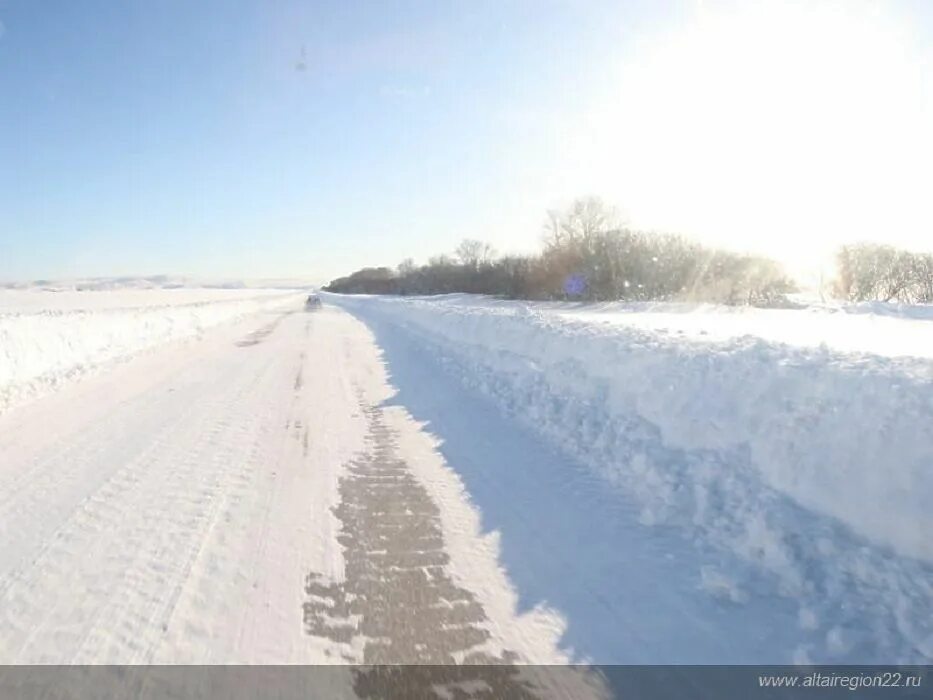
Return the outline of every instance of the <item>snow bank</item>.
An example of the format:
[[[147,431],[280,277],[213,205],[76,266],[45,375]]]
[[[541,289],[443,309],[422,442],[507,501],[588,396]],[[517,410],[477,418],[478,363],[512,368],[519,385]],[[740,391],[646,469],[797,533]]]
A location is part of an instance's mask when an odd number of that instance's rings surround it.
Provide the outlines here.
[[[114,290],[97,289],[79,290],[55,287],[22,289],[0,289],[0,315],[45,312],[49,313],[73,311],[99,312],[104,310],[135,309],[158,307],[188,306],[197,303],[238,301],[280,296],[290,290],[274,289],[261,289],[178,288],[160,289],[130,288]]]
[[[417,336],[449,369],[617,485],[622,494],[640,504],[643,524],[680,525],[774,580],[779,594],[799,599],[808,616],[825,617],[852,638],[851,650],[884,648],[888,658],[933,661],[933,438],[929,429],[933,422],[933,322],[922,314],[883,318],[901,342],[882,354],[856,350],[858,338],[879,345],[865,329],[876,320],[863,312],[851,314],[830,309],[737,312],[718,308],[598,307],[496,301],[459,296],[411,299],[328,296],[372,325]],[[748,588],[711,568],[700,573],[700,586],[737,602]]]
[[[816,303],[812,302],[795,309],[762,309],[747,307],[727,307],[709,304],[658,303],[548,304],[535,306],[548,310],[559,318],[627,327],[660,333],[681,339],[715,343],[749,336],[775,343],[798,347],[825,348],[846,353],[866,353],[888,357],[915,357],[933,359],[933,305],[908,305],[874,303]]]
[[[101,292],[65,292],[0,290],[0,412],[29,398],[49,392],[59,385],[107,363],[128,359],[140,352],[166,342],[197,336],[206,328],[296,300],[294,292],[245,290],[176,290]]]

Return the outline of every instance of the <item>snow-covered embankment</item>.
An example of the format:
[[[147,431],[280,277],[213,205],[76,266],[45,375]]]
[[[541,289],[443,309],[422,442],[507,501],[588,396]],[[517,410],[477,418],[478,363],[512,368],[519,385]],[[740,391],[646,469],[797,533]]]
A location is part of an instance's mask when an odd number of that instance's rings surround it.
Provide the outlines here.
[[[675,525],[722,554],[699,574],[710,593],[740,604],[751,595],[772,594],[798,600],[801,630],[821,641],[800,646],[797,659],[933,661],[933,462],[933,369],[923,337],[933,341],[933,320],[903,318],[904,336],[917,342],[917,352],[902,347],[890,356],[853,351],[850,331],[865,330],[865,314],[840,315],[829,310],[743,311],[704,308],[695,334],[644,316],[653,307],[631,307],[592,318],[584,307],[494,301],[459,296],[438,298],[330,297],[377,329],[410,334],[435,353],[445,367],[618,486],[620,497],[638,502],[644,525]],[[812,327],[814,314],[827,314],[827,336],[818,345],[799,340],[795,330],[804,319]],[[767,339],[754,333],[755,327],[768,327]],[[745,317],[749,334],[737,333]],[[784,323],[787,340],[780,343]]]
[[[279,290],[173,290],[86,292],[16,291],[0,290],[0,412],[30,398],[50,392],[59,385],[110,363],[126,360],[143,351],[168,342],[196,337],[205,329],[261,311],[297,302],[296,293]]]

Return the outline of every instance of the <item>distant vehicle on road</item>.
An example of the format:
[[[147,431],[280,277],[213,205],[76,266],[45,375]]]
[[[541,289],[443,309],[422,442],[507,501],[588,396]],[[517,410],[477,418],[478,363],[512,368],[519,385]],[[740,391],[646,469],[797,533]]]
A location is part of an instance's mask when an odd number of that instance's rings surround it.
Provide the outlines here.
[[[305,310],[310,311],[320,309],[322,305],[320,298],[316,294],[312,294],[307,297],[305,304]]]

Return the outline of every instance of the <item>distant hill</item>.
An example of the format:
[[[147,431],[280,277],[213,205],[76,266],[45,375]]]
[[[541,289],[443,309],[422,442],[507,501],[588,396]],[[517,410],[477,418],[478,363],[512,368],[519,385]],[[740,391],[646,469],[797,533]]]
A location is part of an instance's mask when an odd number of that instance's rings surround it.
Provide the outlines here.
[[[318,286],[307,280],[293,279],[213,280],[171,275],[155,275],[142,277],[126,276],[53,280],[42,279],[25,282],[16,282],[0,283],[0,288],[11,289],[43,289],[51,291],[103,291],[125,289],[180,289],[184,288],[229,289],[271,288],[304,289],[312,289]]]

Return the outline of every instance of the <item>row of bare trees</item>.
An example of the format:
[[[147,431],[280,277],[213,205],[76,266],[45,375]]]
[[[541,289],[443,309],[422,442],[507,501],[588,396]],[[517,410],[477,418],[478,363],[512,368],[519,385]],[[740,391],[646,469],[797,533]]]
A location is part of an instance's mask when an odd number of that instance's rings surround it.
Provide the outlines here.
[[[574,203],[568,211],[561,213],[549,212],[541,261],[546,280],[545,294],[552,298],[566,291],[566,279],[578,281],[573,290],[582,298],[594,300],[688,300],[738,304],[770,305],[781,303],[794,286],[779,264],[766,258],[738,254],[706,247],[681,236],[633,230],[622,226],[614,212],[597,199],[582,199]]]
[[[343,293],[428,294],[463,292],[527,299],[625,300],[682,300],[765,306],[784,305],[795,286],[778,262],[764,257],[738,254],[708,247],[681,236],[633,230],[623,225],[614,211],[595,198],[580,199],[564,212],[548,212],[541,253],[530,256],[497,256],[491,245],[475,239],[464,240],[451,255],[440,255],[419,266],[408,258],[396,268],[367,268],[331,282],[326,289]],[[886,246],[863,244],[840,248],[833,290],[837,297],[849,300],[933,302],[933,255],[909,253]]]
[[[865,243],[843,247],[838,251],[836,262],[837,274],[833,287],[834,296],[851,301],[871,301],[915,303],[933,303],[933,253],[916,253],[897,249],[890,246]]]
[[[794,287],[779,265],[772,260],[711,249],[679,236],[641,232],[621,226],[615,213],[598,199],[580,199],[564,212],[549,212],[541,254],[530,256],[498,256],[489,244],[473,239],[464,240],[451,255],[436,256],[420,267],[408,258],[394,270],[387,268],[367,268],[331,282],[325,289],[347,293],[433,294],[457,292],[478,293],[525,299],[629,300],[661,300],[684,299],[732,304],[772,305],[781,302]]]

